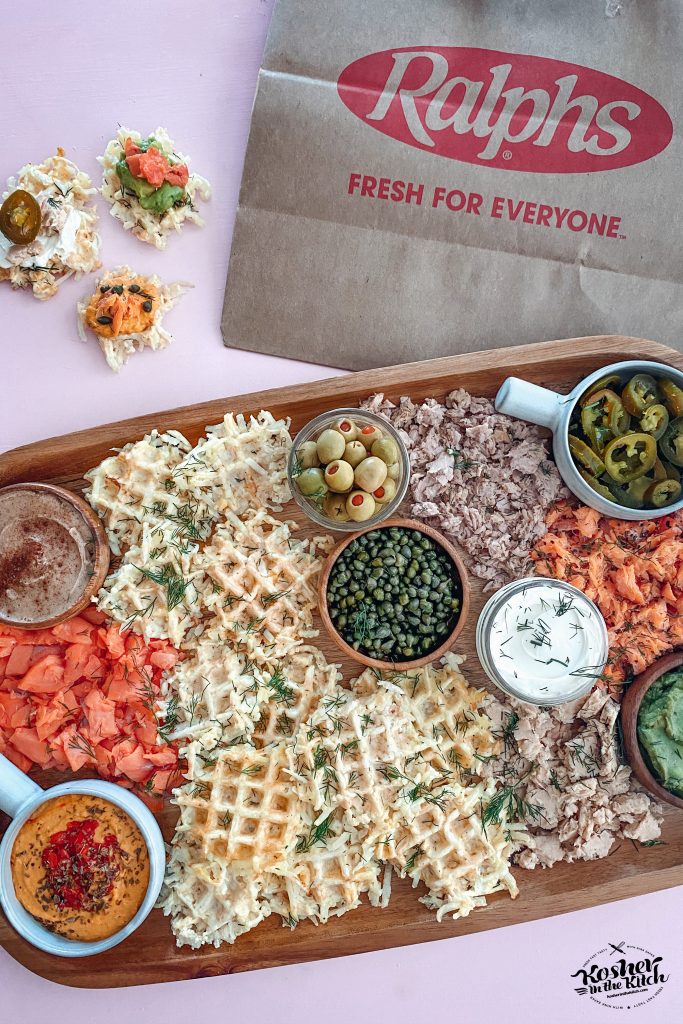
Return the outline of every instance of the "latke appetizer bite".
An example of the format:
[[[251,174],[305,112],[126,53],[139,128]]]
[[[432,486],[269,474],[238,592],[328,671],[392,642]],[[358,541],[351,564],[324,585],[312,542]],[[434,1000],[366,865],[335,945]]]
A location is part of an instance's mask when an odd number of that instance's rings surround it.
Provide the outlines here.
[[[0,210],[0,282],[6,280],[15,288],[32,288],[35,297],[44,300],[54,296],[63,280],[74,274],[90,273],[101,265],[99,258],[100,239],[96,232],[97,214],[90,200],[96,192],[89,177],[72,162],[64,157],[61,151],[41,163],[25,165],[16,176],[9,179]]]
[[[188,170],[188,158],[177,152],[165,129],[159,127],[147,138],[125,128],[120,128],[115,139],[109,142],[103,156],[98,158],[103,167],[102,195],[111,205],[110,213],[139,239],[161,249],[166,247],[168,234],[180,230],[184,221],[189,220],[201,227],[204,223],[197,210],[196,200],[197,196],[206,201],[211,196],[211,186],[205,178]]]
[[[179,297],[193,286],[181,281],[165,286],[155,274],[148,277],[137,275],[129,266],[121,266],[109,272],[96,282],[95,292],[78,304],[78,326],[81,339],[86,340],[85,327],[96,334],[107,363],[117,373],[135,350],[141,351],[145,348],[158,349],[164,348],[173,340],[171,335],[162,325],[163,315],[175,305]]]

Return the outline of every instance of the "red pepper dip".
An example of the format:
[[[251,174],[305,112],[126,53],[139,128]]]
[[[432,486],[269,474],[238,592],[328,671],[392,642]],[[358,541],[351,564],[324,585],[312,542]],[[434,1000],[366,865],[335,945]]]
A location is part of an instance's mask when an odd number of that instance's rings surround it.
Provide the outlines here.
[[[16,896],[26,910],[49,930],[75,941],[95,941],[114,935],[135,916],[145,896],[149,881],[149,857],[144,839],[132,819],[120,808],[108,801],[85,795],[69,795],[46,802],[25,822],[15,841],[11,856],[11,868]]]

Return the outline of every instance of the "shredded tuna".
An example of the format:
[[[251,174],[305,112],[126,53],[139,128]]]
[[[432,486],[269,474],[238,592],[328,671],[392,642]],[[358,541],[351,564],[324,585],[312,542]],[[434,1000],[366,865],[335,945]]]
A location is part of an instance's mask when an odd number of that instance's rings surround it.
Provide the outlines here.
[[[539,428],[497,413],[489,399],[473,396],[461,389],[448,395],[443,406],[431,398],[418,406],[405,396],[396,405],[377,393],[361,405],[388,418],[400,432],[410,451],[412,515],[438,528],[465,550],[472,573],[486,581],[484,590],[495,590],[511,579],[525,575],[530,569],[529,552],[545,533],[544,511],[565,492],[554,463],[549,458],[548,443]]]
[[[483,766],[482,773],[502,778],[510,790],[528,831],[516,833],[517,850],[512,861],[525,868],[548,867],[559,861],[591,860],[607,857],[620,837],[645,843],[657,839],[661,830],[662,810],[633,778],[629,766],[620,763],[616,733],[618,705],[604,690],[594,690],[587,698],[556,708],[540,708],[509,698],[492,701],[486,710],[504,741],[504,755]]]

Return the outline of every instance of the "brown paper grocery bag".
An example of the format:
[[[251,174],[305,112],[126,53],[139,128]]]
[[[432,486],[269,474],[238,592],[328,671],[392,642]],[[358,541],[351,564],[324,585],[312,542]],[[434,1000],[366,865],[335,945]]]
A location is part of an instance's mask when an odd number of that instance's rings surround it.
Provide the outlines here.
[[[355,369],[552,338],[607,333],[652,337],[681,348],[682,320],[681,192],[683,188],[681,149],[683,6],[679,0],[631,0],[618,17],[606,17],[604,0],[392,0],[281,0],[275,10],[258,87],[234,233],[222,322],[225,345]]]

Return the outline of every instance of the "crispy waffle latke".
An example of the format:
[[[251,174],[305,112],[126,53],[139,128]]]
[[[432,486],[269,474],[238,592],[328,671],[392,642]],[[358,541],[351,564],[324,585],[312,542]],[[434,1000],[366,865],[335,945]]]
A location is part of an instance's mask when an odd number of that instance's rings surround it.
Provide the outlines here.
[[[294,524],[282,524],[268,516],[267,508],[279,509],[289,496],[285,469],[291,441],[286,420],[276,420],[267,411],[254,418],[226,415],[222,424],[210,428],[194,448],[177,430],[151,434],[126,446],[87,474],[87,498],[102,518],[113,553],[120,558],[98,596],[99,608],[118,622],[146,637],[168,638],[178,646],[192,643],[209,625],[216,632],[236,621],[246,632],[246,647],[261,647],[266,641],[252,642],[258,627],[282,634],[287,649],[315,634],[310,626],[314,597],[314,579],[321,566],[313,548],[290,538]],[[231,604],[237,604],[244,596],[248,604],[239,615],[227,615]],[[301,625],[301,634],[292,639],[296,626]],[[225,594],[216,573],[227,583]],[[211,540],[208,557],[203,552]]]
[[[513,841],[503,818],[483,824],[482,811],[495,794],[495,782],[478,777],[476,755],[497,750],[501,743],[492,734],[490,721],[480,713],[485,693],[468,689],[454,657],[440,669],[430,669],[427,683],[421,673],[403,673],[387,680],[367,671],[347,689],[339,685],[339,674],[315,648],[303,647],[273,668],[277,680],[256,668],[253,685],[239,691],[238,700],[249,700],[246,741],[218,740],[208,724],[188,745],[188,781],[175,794],[181,812],[162,901],[179,944],[231,941],[274,911],[291,927],[306,917],[320,923],[357,907],[365,893],[375,907],[388,904],[391,869],[428,888],[421,901],[441,915],[465,916],[497,890],[518,891],[508,866]],[[457,750],[462,766],[453,762],[450,745],[440,745],[441,725],[468,710],[468,728],[459,736]],[[210,681],[201,700],[216,711],[219,702]],[[426,699],[433,690],[443,697],[449,713]],[[189,911],[194,898],[200,910],[196,916]],[[206,909],[219,906],[221,911],[206,917]],[[241,880],[245,891],[238,900],[230,894],[240,891]],[[416,699],[421,683],[425,688],[422,700]]]
[[[331,549],[331,537],[316,538],[313,542],[295,539],[296,523],[276,520],[263,510],[246,513],[241,519],[230,511],[214,533],[211,544],[204,551],[202,565],[211,585],[206,588],[204,603],[211,618],[206,621],[204,642],[229,640],[237,650],[248,651],[256,661],[270,661],[287,653],[304,640],[319,635],[313,624],[313,612],[317,605],[317,585],[321,564],[320,552],[323,556]]]

